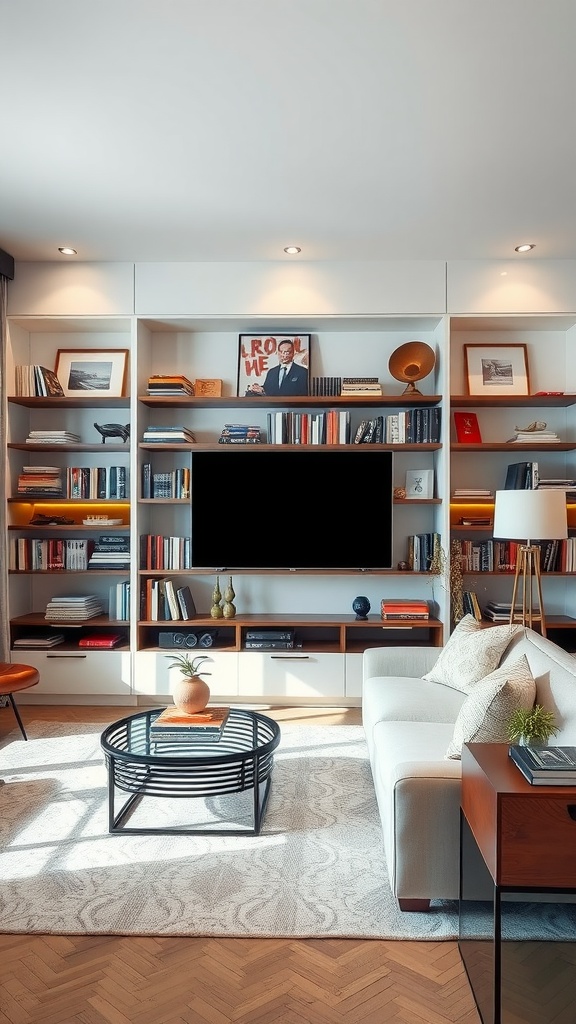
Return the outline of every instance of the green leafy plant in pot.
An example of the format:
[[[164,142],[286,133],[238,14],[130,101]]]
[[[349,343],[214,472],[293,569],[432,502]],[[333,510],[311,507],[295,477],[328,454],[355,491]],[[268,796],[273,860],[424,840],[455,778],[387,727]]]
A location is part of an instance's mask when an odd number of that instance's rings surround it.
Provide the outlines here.
[[[214,660],[205,655],[197,655],[192,657],[187,653],[167,656],[170,662],[170,668],[179,668],[182,678],[177,677],[171,688],[172,697],[177,708],[185,714],[193,714],[202,711],[206,706],[210,698],[210,690],[208,684],[202,679],[202,675],[210,675],[211,673],[198,671],[203,662]]]
[[[508,724],[508,738],[511,742],[515,742],[524,745],[546,745],[549,741],[559,730],[556,726],[554,713],[545,709],[542,705],[537,704],[529,709],[517,709],[512,715]]]

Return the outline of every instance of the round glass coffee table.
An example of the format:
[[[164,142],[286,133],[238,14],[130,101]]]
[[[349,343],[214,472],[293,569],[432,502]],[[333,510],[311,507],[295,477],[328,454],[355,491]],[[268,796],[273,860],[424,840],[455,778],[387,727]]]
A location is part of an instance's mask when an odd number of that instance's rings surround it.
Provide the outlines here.
[[[277,722],[257,712],[232,708],[219,740],[201,739],[157,742],[150,738],[150,725],[164,708],[158,708],[129,716],[108,726],[100,736],[108,773],[108,825],[110,833],[152,834],[157,833],[193,834],[259,835],[268,801],[275,751],[280,741],[280,728]],[[137,803],[145,796],[176,798],[200,797],[204,799],[239,793],[253,790],[251,822],[242,828],[196,827],[130,827],[123,824]],[[130,795],[116,813],[116,789]]]

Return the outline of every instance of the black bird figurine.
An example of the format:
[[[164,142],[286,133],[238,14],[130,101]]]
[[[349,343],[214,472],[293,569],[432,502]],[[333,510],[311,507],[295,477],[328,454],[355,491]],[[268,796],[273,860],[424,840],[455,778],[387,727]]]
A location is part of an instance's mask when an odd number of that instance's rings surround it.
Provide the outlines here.
[[[100,425],[94,422],[94,426],[102,436],[102,443],[105,444],[107,438],[121,437],[124,442],[126,442],[130,435],[130,424],[123,425],[118,423],[109,423]]]

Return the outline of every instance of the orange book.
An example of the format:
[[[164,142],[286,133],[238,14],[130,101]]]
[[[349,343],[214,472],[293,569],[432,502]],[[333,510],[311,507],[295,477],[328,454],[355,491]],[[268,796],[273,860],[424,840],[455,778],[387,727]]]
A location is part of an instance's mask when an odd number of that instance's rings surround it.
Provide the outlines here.
[[[185,714],[176,707],[168,706],[151,724],[151,729],[164,729],[173,731],[178,730],[185,731],[189,730],[216,731],[221,731],[227,721],[230,711],[230,707],[215,707],[207,708],[203,711],[195,714]]]

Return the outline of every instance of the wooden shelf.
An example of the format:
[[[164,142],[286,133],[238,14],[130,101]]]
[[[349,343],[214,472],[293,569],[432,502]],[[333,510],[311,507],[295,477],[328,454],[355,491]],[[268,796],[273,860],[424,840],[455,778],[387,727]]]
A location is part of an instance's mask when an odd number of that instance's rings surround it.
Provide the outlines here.
[[[309,444],[305,445],[283,444],[271,444],[267,443],[226,445],[216,441],[207,443],[184,443],[168,444],[139,442],[138,448],[149,451],[218,451],[234,449],[234,451],[253,452],[274,450],[279,453],[290,451],[331,451],[357,449],[375,452],[385,450],[402,452],[413,451],[436,451],[442,448],[442,443],[420,443],[416,444],[408,443],[399,444],[369,443],[356,445],[352,443],[346,444]]]
[[[197,398],[189,396],[153,396],[145,395],[139,396],[139,401],[148,407],[171,408],[177,407],[194,408],[263,408],[267,409],[353,407],[400,407],[405,408],[423,406],[437,405],[443,400],[441,395],[389,395],[352,397],[348,396],[293,396],[273,398],[264,396],[240,397]]]
[[[541,443],[526,444],[501,442],[497,443],[450,443],[450,450],[453,452],[506,452],[511,453],[524,451],[529,452],[535,451],[544,452],[572,451],[576,450],[576,440],[571,442]]]
[[[66,453],[71,452],[93,452],[105,454],[110,453],[122,452],[126,454],[130,454],[130,446],[128,442],[122,444],[96,443],[92,444],[76,443],[59,444],[41,443],[8,443],[7,448],[24,451],[39,451],[62,452]]]
[[[62,409],[81,408],[117,408],[130,409],[130,398],[126,396],[116,398],[104,397],[98,397],[95,393],[76,397],[43,397],[21,396],[8,396],[8,403],[23,406],[27,408],[58,408]]]
[[[489,396],[451,395],[450,402],[452,408],[490,407],[495,408],[518,407],[562,407],[566,408],[576,404],[576,393],[570,393],[559,395],[537,395],[521,396],[517,395],[505,396]]]
[[[360,579],[372,576],[424,577],[435,580],[439,574],[421,571],[390,569],[335,569],[331,570],[305,569],[247,569],[232,567],[226,567],[225,569],[211,568],[165,569],[138,569],[139,576],[153,577],[190,576],[211,576],[228,574],[239,575],[244,575],[300,577],[309,575],[314,576],[330,576],[328,577],[354,576]]]

